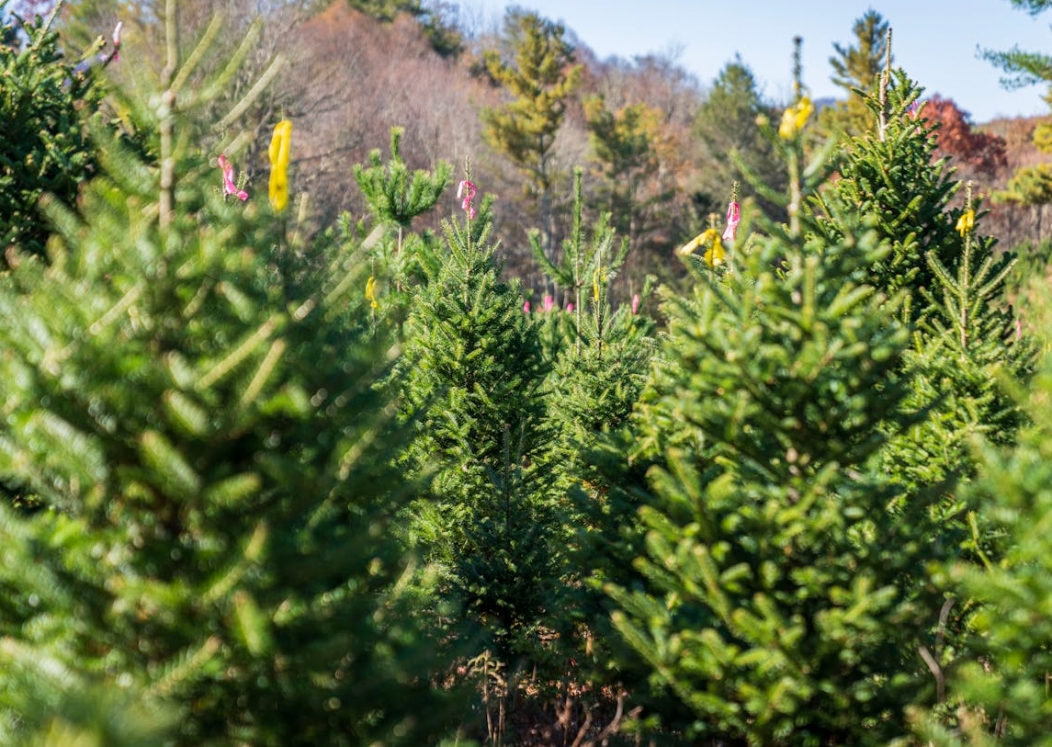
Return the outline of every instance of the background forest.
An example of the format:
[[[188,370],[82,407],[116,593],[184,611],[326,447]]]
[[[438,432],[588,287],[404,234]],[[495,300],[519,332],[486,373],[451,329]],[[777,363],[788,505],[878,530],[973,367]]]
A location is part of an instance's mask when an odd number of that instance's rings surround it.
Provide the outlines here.
[[[667,56],[597,60],[571,30],[520,7],[492,29],[454,4],[368,0],[326,3],[75,0],[4,5],[0,56],[0,314],[0,743],[36,745],[1050,745],[1050,403],[1048,231],[1050,125],[1044,118],[975,124],[895,64],[889,20],[870,10],[830,57],[842,100],[813,101],[799,64],[801,39],[785,40],[795,82],[790,101],[767,101],[741,58],[699,83]],[[992,64],[1029,82],[1052,81],[1051,58],[1015,50],[986,52]],[[1012,0],[1036,14],[1047,2]]]
[[[462,171],[469,162],[473,179],[498,198],[494,218],[506,268],[539,295],[545,285],[529,250],[528,229],[542,230],[549,247],[558,247],[568,234],[572,209],[572,172],[577,166],[587,170],[583,186],[587,218],[610,211],[620,236],[632,244],[620,291],[632,297],[630,278],[669,277],[668,252],[708,225],[709,213],[723,213],[731,182],[741,181],[744,196],[755,198],[771,217],[784,217],[749,186],[729,154],[738,149],[747,168],[777,184],[781,169],[754,122],[759,113],[777,114],[786,102],[767,100],[744,59],[732,60],[710,80],[699,80],[678,65],[675,50],[631,59],[598,59],[573,32],[542,18],[557,77],[567,76],[566,88],[549,101],[526,103],[532,94],[500,72],[499,60],[514,65],[516,49],[528,27],[529,9],[512,10],[499,26],[454,3],[386,0],[324,3],[302,1],[273,3],[191,3],[179,18],[189,33],[200,32],[217,10],[224,13],[224,26],[213,47],[236,46],[251,22],[262,19],[260,38],[230,91],[233,96],[248,88],[279,53],[286,63],[254,110],[259,126],[239,164],[251,181],[266,176],[266,130],[275,116],[290,119],[297,129],[297,146],[292,165],[299,185],[310,195],[314,227],[327,225],[343,212],[360,218],[368,207],[348,165],[366,162],[374,149],[386,149],[392,127],[403,127],[400,155],[411,169],[430,168],[443,159]],[[936,155],[950,158],[961,180],[975,179],[983,193],[1002,190],[1020,167],[1034,166],[1045,157],[1032,138],[1040,119],[995,121],[977,128],[966,113],[937,93],[927,97],[923,115],[940,125]],[[853,88],[869,89],[883,65],[884,32],[892,21],[873,12],[844,31],[844,45],[830,51],[836,81],[845,91],[841,102],[822,101],[824,132],[845,130],[855,135],[865,124],[866,110]],[[159,71],[159,4],[93,0],[68,4],[59,26],[77,56],[122,20],[125,43],[148,48],[138,59]],[[1052,221],[1041,220],[1048,197],[1033,187],[1025,199],[992,205],[985,229],[1008,247],[1040,243],[1052,233]],[[545,130],[537,144],[521,145],[492,116],[514,96],[525,109],[514,114],[536,116]],[[122,80],[137,71],[115,65],[108,73]],[[788,67],[792,40],[786,40]],[[45,14],[51,3],[37,2]]]

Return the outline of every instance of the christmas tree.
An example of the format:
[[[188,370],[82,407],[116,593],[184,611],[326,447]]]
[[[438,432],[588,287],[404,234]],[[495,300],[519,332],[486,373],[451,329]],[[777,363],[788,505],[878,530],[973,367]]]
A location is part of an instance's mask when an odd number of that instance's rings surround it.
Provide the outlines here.
[[[898,321],[901,297],[890,297],[868,283],[871,269],[892,252],[877,232],[847,211],[830,214],[841,228],[835,240],[827,239],[804,204],[822,181],[821,154],[805,168],[803,148],[811,105],[803,93],[785,112],[776,135],[766,128],[788,165],[789,190],[782,198],[790,224],[769,225],[749,249],[702,276],[689,297],[667,296],[668,333],[637,414],[641,451],[650,462],[640,518],[646,544],[634,564],[645,585],[609,582],[605,588],[619,607],[613,619],[622,636],[648,663],[652,685],[673,695],[682,708],[657,715],[685,735],[752,744],[883,744],[903,734],[903,705],[927,698],[933,682],[918,652],[936,623],[942,597],[923,576],[931,557],[929,507],[917,498],[898,513],[887,510],[901,489],[876,459],[889,431],[904,429],[913,417],[903,406],[907,390],[901,371],[909,330]]]
[[[407,515],[407,532],[412,544],[440,569],[439,598],[457,600],[466,615],[460,634],[481,633],[494,638],[502,658],[521,652],[545,612],[562,560],[552,502],[545,401],[542,388],[547,371],[536,326],[524,309],[519,287],[502,281],[486,225],[477,235],[469,209],[467,220],[445,223],[447,258],[438,271],[416,294],[407,319],[404,355],[404,417],[414,423],[417,435],[405,457],[410,474],[431,479],[428,494],[414,503]]]
[[[138,122],[151,122],[158,165],[141,159],[113,138],[97,144],[108,156],[105,174],[86,187],[78,214],[51,200],[49,214],[57,228],[50,266],[24,256],[0,284],[0,305],[13,318],[0,335],[5,420],[0,433],[0,475],[32,492],[41,507],[31,515],[2,514],[6,594],[0,620],[4,642],[2,741],[26,743],[34,733],[98,734],[107,722],[118,730],[105,743],[151,738],[137,709],[116,715],[130,700],[165,715],[165,743],[360,744],[437,742],[441,710],[431,698],[429,646],[404,610],[400,580],[407,569],[390,524],[414,488],[392,466],[407,436],[378,383],[390,374],[393,342],[371,328],[361,257],[342,256],[324,272],[295,269],[295,248],[278,213],[287,205],[290,124],[276,126],[270,208],[260,187],[236,180],[235,154],[200,152],[199,92],[182,86],[205,49],[182,60],[171,28],[168,73],[157,94],[139,99]],[[52,708],[69,706],[69,715],[56,718]],[[56,698],[58,676],[69,696]]]
[[[14,15],[0,14],[0,77],[4,82],[0,92],[0,120],[5,123],[0,145],[0,248],[4,253],[5,264],[11,261],[7,254],[16,246],[23,253],[44,256],[49,227],[37,206],[44,193],[68,205],[73,205],[79,185],[98,170],[99,155],[89,139],[86,118],[97,114],[102,96],[98,75],[102,68],[117,56],[115,48],[104,53],[100,48],[90,49],[84,63],[75,64],[65,59],[52,26],[62,3],[57,3],[46,19],[39,17],[18,24]],[[119,44],[119,36],[115,35],[114,44]]]

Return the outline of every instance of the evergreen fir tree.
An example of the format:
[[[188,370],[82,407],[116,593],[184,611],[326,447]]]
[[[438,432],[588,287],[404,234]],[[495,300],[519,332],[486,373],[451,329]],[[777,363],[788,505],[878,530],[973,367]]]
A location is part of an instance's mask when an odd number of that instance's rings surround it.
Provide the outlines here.
[[[1017,320],[1005,296],[1005,283],[1014,263],[1011,255],[994,252],[994,240],[975,232],[975,206],[969,184],[965,210],[958,224],[964,245],[953,273],[931,252],[927,258],[937,280],[934,293],[922,287],[926,310],[906,360],[912,378],[913,400],[919,407],[926,400],[930,411],[917,426],[893,441],[886,457],[903,478],[915,485],[935,485],[954,479],[969,479],[975,475],[976,463],[971,444],[978,435],[992,444],[1011,445],[1025,418],[1010,390],[1026,382],[1033,371],[1034,347],[1017,332]]]
[[[980,562],[957,563],[945,569],[947,585],[955,591],[960,604],[970,608],[969,625],[974,636],[966,653],[942,664],[940,673],[946,684],[946,702],[936,711],[915,710],[914,717],[921,737],[939,747],[1000,745],[1021,747],[1052,744],[1048,729],[1050,702],[1048,687],[1052,633],[1045,608],[1052,592],[1048,524],[1052,511],[1050,436],[1052,379],[1046,354],[1023,402],[1030,424],[1022,430],[1014,447],[984,445],[977,478],[960,499],[1000,536],[993,551]],[[1043,280],[1033,280],[1036,318],[1047,321],[1049,311],[1047,285]]]
[[[546,409],[542,388],[547,371],[536,327],[524,312],[521,291],[502,281],[486,226],[476,238],[470,217],[465,223],[449,222],[445,225],[448,259],[416,296],[408,316],[403,366],[405,373],[405,415],[416,423],[417,435],[407,455],[409,474],[432,477],[429,494],[414,503],[407,515],[409,537],[428,560],[438,564],[442,575],[440,593],[462,603],[468,622],[461,635],[480,625],[496,637],[502,659],[517,652],[542,618],[559,571],[561,555],[551,497],[545,430]]]
[[[868,282],[892,295],[900,289],[909,291],[908,302],[912,308],[924,302],[919,289],[937,287],[936,271],[927,260],[928,254],[951,272],[955,272],[961,253],[961,238],[954,228],[963,210],[950,207],[950,201],[961,185],[953,179],[947,160],[932,162],[935,143],[932,125],[911,112],[921,92],[902,70],[891,70],[887,87],[860,97],[860,103],[869,109],[873,124],[849,141],[836,167],[840,177],[831,187],[815,196],[812,207],[821,216],[830,200],[838,200],[843,207],[871,217],[882,238],[891,244],[891,254],[873,266]],[[841,229],[836,220],[819,220],[819,226],[830,241],[835,241]]]
[[[443,262],[441,239],[430,230],[411,232],[413,221],[434,209],[447,185],[452,168],[448,162],[440,160],[432,170],[411,170],[399,154],[403,128],[395,127],[391,130],[390,159],[382,163],[379,149],[370,151],[367,164],[355,164],[353,174],[369,207],[375,227],[368,233],[365,220],[353,225],[349,215],[342,216],[330,237],[336,246],[352,244],[360,240],[369,250],[370,281],[367,290],[375,322],[395,325],[400,335],[414,290],[435,274]]]
[[[557,287],[572,299],[573,312],[548,314],[540,317],[548,332],[548,358],[554,362],[550,377],[550,420],[553,430],[558,473],[571,485],[589,484],[587,503],[610,488],[588,464],[588,454],[605,439],[625,426],[643,386],[651,349],[654,322],[641,312],[651,292],[651,277],[631,300],[614,307],[609,292],[629,251],[626,241],[615,249],[615,234],[603,213],[587,238],[583,222],[582,170],[575,170],[574,223],[559,264],[549,262],[535,233],[532,237],[533,254]]]
[[[886,258],[872,265],[868,282],[890,294],[906,292],[906,317],[918,324],[904,362],[910,382],[909,407],[928,413],[906,432],[894,437],[884,452],[887,465],[912,490],[939,489],[948,495],[953,481],[975,474],[968,442],[978,432],[999,443],[1009,443],[1020,423],[1020,412],[1007,393],[1001,377],[1026,379],[1032,357],[1028,344],[1015,344],[1015,320],[1004,294],[1004,282],[1012,264],[1012,256],[994,251],[994,240],[975,234],[976,204],[970,194],[963,209],[949,206],[959,186],[945,160],[933,162],[934,130],[914,112],[920,91],[903,71],[887,69],[879,90],[862,98],[873,112],[877,127],[852,139],[839,164],[840,179],[811,202],[819,217],[834,202],[867,217],[892,250]],[[836,240],[843,230],[838,221],[820,217],[818,225],[829,240]],[[942,508],[947,518],[961,508],[949,499]]]
[[[609,606],[603,592],[590,578],[602,574],[601,567],[629,561],[609,546],[624,523],[623,485],[628,482],[614,458],[632,437],[628,430],[629,419],[642,390],[653,349],[654,322],[643,311],[652,290],[650,277],[635,296],[614,307],[611,293],[626,258],[627,244],[618,245],[604,214],[588,232],[583,223],[582,171],[575,171],[574,223],[558,264],[549,263],[538,240],[533,240],[534,255],[559,290],[573,300],[573,310],[538,315],[551,340],[549,351],[554,363],[549,379],[549,421],[563,539],[569,556],[569,569],[556,595],[558,614],[550,619],[558,635],[558,650],[576,663],[574,677],[597,686],[583,697],[594,704],[615,691],[624,679],[608,671],[614,639],[608,622]]]
[[[931,678],[916,652],[935,625],[942,597],[924,577],[925,563],[933,558],[926,505],[918,500],[896,515],[886,508],[899,489],[874,463],[889,423],[908,424],[900,366],[909,331],[896,320],[898,304],[866,284],[870,267],[890,250],[877,234],[841,212],[835,216],[844,228],[837,241],[825,241],[801,204],[823,178],[818,163],[805,169],[802,161],[808,102],[802,97],[784,114],[777,143],[789,163],[788,226],[771,225],[753,250],[697,285],[689,298],[669,297],[665,307],[671,325],[637,414],[641,432],[663,431],[639,444],[651,454],[646,504],[638,513],[647,535],[636,566],[646,581],[643,589],[611,581],[606,588],[620,608],[613,621],[627,642],[649,663],[652,683],[674,694],[691,715],[669,725],[696,739],[702,736],[747,744],[884,744],[903,733],[902,706],[926,698]]]
[[[49,227],[37,205],[45,193],[72,207],[81,183],[97,172],[99,156],[89,139],[84,116],[97,114],[102,94],[95,71],[89,66],[80,67],[65,59],[52,24],[62,3],[58,3],[46,20],[38,16],[16,26],[14,17],[5,15],[0,20],[0,77],[4,82],[0,90],[0,119],[5,125],[0,141],[0,247],[5,265],[13,260],[8,254],[12,248],[31,255],[44,256]],[[99,49],[90,49],[87,58],[95,62],[95,54],[101,54]]]
[[[140,122],[154,111],[160,167],[143,161],[112,139],[98,145],[108,156],[106,173],[84,192],[82,218],[52,201],[49,215],[60,229],[52,266],[22,260],[0,284],[0,306],[13,320],[0,331],[0,386],[7,413],[0,434],[0,475],[29,485],[46,508],[29,517],[4,516],[0,531],[14,565],[5,565],[0,625],[9,653],[36,666],[28,675],[6,665],[0,681],[8,743],[22,743],[40,715],[36,690],[59,666],[70,669],[69,686],[118,690],[170,713],[174,721],[164,743],[356,744],[433,742],[439,739],[430,687],[429,645],[401,609],[402,552],[390,532],[391,519],[412,485],[390,465],[405,436],[379,383],[391,368],[391,341],[371,331],[361,258],[344,256],[324,273],[296,273],[297,283],[283,283],[288,241],[256,189],[246,202],[228,200],[222,176],[196,148],[195,96],[172,29],[168,71],[161,94],[139,102]]]
[[[552,378],[552,421],[558,432],[562,469],[569,475],[577,474],[582,458],[602,434],[610,433],[626,424],[643,385],[650,351],[649,342],[654,323],[640,312],[640,307],[650,295],[650,280],[634,298],[614,308],[610,299],[610,289],[625,255],[613,252],[613,233],[602,218],[597,225],[590,246],[586,246],[580,220],[580,204],[578,200],[575,210],[575,230],[566,244],[565,259],[556,283],[569,281],[577,302],[565,328],[566,336],[556,355]],[[592,292],[584,294],[580,291],[589,277]],[[565,274],[573,266],[573,275]]]

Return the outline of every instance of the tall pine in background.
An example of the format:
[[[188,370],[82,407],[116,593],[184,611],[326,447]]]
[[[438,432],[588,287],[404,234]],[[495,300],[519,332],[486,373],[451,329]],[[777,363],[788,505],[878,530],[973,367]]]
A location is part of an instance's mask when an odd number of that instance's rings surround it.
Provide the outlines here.
[[[506,59],[495,49],[485,53],[486,70],[513,98],[505,104],[483,110],[481,114],[485,138],[491,146],[508,157],[526,177],[525,189],[537,201],[539,222],[547,256],[552,259],[553,245],[552,206],[554,173],[552,163],[552,148],[565,115],[569,97],[578,86],[583,68],[575,63],[573,47],[564,39],[565,28],[534,13],[514,7],[508,11],[505,21],[506,34],[511,45],[510,59]]]
[[[699,105],[692,129],[701,146],[704,167],[698,177],[696,201],[702,216],[721,210],[729,186],[736,181],[744,182],[744,169],[750,172],[777,193],[784,191],[786,177],[784,166],[771,142],[764,136],[756,121],[757,117],[770,115],[770,106],[763,98],[752,70],[738,58],[724,66],[708,88],[706,99]],[[777,220],[785,218],[784,207],[757,195],[758,205],[769,218]]]
[[[834,44],[835,55],[828,60],[834,71],[832,81],[844,90],[847,99],[838,102],[835,106],[824,109],[820,118],[820,123],[832,133],[850,136],[860,135],[871,130],[874,123],[873,115],[865,101],[866,95],[874,92],[886,61],[890,62],[891,57],[889,24],[878,11],[871,9],[855,21],[852,29],[856,43],[851,45]]]

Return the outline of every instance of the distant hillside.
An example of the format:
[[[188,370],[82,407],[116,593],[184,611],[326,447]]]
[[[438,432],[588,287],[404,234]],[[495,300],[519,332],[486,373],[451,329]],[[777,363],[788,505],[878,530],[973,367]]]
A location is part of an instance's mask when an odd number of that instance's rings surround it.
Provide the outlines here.
[[[1004,188],[1011,177],[1018,169],[1052,161],[1052,154],[1042,153],[1032,142],[1033,131],[1039,124],[1052,121],[1052,115],[1039,116],[997,119],[979,126],[978,130],[998,136],[1004,140],[1007,164],[990,183],[981,185],[982,191],[987,192]],[[1010,249],[1025,243],[1035,246],[1052,238],[1052,209],[1048,206],[1024,206],[1001,204],[987,204],[991,211],[984,221],[984,230],[991,235],[997,236],[1003,248]]]

